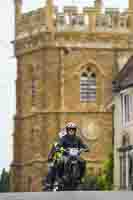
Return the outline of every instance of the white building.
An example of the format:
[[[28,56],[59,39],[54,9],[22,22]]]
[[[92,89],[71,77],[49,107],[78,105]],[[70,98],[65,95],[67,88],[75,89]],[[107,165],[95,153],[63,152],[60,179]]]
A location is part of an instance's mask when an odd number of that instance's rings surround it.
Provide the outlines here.
[[[131,57],[125,65],[118,74],[118,75],[114,82],[115,82],[114,105],[114,185],[115,189],[120,189],[129,190],[133,189],[132,185],[133,181],[132,175],[133,175],[133,144],[133,57]]]

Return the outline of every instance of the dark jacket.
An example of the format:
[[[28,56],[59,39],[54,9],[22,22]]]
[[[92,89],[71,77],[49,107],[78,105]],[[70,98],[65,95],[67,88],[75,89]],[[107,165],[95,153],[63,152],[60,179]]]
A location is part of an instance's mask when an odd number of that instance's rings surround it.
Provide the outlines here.
[[[64,149],[71,148],[79,148],[79,149],[83,148],[89,151],[89,147],[85,144],[82,142],[81,138],[75,135],[73,136],[71,136],[67,134],[66,135],[62,137],[59,141],[57,146],[55,148],[54,144],[48,156],[48,160],[52,160],[53,157],[58,148],[63,147]]]
[[[60,139],[59,144],[61,146],[65,149],[68,148],[77,148],[82,149],[80,148],[88,149],[88,146],[82,142],[81,138],[75,135],[76,136],[71,136],[67,134],[68,135],[66,135]]]

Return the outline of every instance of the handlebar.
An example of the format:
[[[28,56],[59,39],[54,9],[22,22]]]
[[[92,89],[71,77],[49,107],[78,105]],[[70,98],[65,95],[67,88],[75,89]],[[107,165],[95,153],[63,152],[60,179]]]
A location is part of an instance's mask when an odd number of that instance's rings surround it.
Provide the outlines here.
[[[68,149],[64,149],[64,152],[69,152],[70,150],[71,149],[77,149],[80,153],[83,152],[88,152],[90,150],[87,148],[79,148],[81,149],[77,148],[66,148]]]
[[[89,152],[89,148],[81,148],[80,151],[83,152]]]

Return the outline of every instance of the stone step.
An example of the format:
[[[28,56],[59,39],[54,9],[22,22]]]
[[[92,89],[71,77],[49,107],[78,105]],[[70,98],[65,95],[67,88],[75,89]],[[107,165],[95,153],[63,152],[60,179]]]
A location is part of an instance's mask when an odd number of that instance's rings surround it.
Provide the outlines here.
[[[76,192],[72,191],[71,192],[67,191],[69,192],[44,192],[32,193],[34,192],[28,193],[1,193],[0,196],[0,200],[120,200],[132,200],[133,198],[133,192],[124,191],[120,192],[115,192],[93,191],[80,191]]]

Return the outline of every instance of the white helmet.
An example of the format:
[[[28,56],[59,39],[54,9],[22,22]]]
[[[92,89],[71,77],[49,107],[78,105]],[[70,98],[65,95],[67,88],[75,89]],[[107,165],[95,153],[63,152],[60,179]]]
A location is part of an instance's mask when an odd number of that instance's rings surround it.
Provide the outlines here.
[[[72,122],[70,122],[65,126],[66,127],[62,129],[58,134],[59,138],[60,138],[64,137],[67,133],[67,129],[72,128],[76,129],[77,127],[77,125]]]
[[[77,125],[75,123],[71,122],[70,122],[66,125],[66,129],[71,128],[77,129]]]

